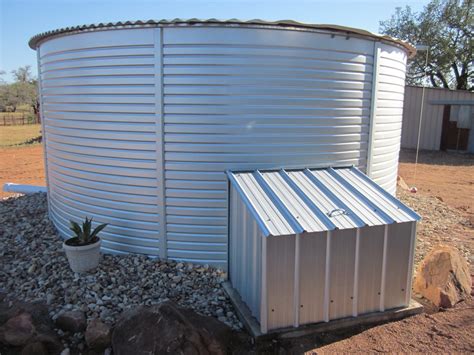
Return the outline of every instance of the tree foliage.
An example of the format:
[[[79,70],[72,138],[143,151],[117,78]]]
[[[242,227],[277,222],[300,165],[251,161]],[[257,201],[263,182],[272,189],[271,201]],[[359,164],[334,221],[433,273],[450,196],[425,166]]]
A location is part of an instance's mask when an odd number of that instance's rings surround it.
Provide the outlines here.
[[[423,44],[429,47],[428,61],[425,66],[426,52],[420,51],[408,62],[407,83],[420,86],[428,78],[430,84],[434,87],[441,87],[462,90],[474,90],[473,74],[472,37],[474,30],[474,12],[472,0],[433,0],[419,13],[412,12],[411,7],[397,8],[395,14],[388,20],[380,22],[380,32],[395,37],[405,40],[413,44]]]
[[[39,103],[37,93],[37,81],[32,75],[30,66],[24,66],[12,71],[13,77],[15,81],[12,83],[7,83],[1,79],[0,84],[0,108],[5,110],[8,109],[15,112],[18,106],[28,104],[37,116],[39,113]],[[0,75],[4,74],[3,71]]]

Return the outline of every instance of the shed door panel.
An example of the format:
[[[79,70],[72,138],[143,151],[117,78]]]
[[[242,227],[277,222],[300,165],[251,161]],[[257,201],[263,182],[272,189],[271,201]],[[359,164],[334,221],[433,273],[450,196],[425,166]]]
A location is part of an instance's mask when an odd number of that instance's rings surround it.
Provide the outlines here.
[[[384,226],[376,226],[374,227],[367,227],[360,230],[359,261],[358,292],[358,314],[362,314],[380,310],[381,276],[383,257]]]
[[[268,330],[285,327],[293,326],[294,316],[293,300],[294,294],[294,276],[295,254],[295,236],[268,237],[267,242],[267,274]]]
[[[329,315],[329,319],[336,319],[346,317],[352,315],[354,276],[356,237],[356,230],[342,230],[334,231],[331,236],[330,255],[330,292]]]
[[[300,247],[300,306],[299,310],[300,316],[300,324],[314,323],[319,322],[324,320],[324,296],[325,274],[326,252],[326,237],[327,233],[316,233],[312,234],[306,234],[301,236]]]

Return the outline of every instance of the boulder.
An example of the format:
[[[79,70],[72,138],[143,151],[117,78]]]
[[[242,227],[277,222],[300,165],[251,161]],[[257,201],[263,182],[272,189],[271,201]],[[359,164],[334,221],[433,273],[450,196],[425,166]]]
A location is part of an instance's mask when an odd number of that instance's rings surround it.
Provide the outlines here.
[[[99,320],[94,318],[89,324],[85,333],[85,339],[87,344],[89,348],[97,350],[103,350],[110,346],[111,340],[111,331],[110,327]]]
[[[30,354],[59,354],[63,347],[61,342],[54,330],[54,324],[50,318],[48,312],[48,308],[46,304],[42,302],[25,302],[17,300],[9,301],[5,299],[0,305],[0,340],[6,347],[2,349],[5,353],[15,353]]]
[[[49,353],[47,349],[42,342],[32,342],[28,344],[22,349],[21,355],[48,355]]]
[[[0,330],[0,341],[6,345],[17,346],[22,346],[26,344],[33,337],[35,333],[35,328],[31,315],[28,313],[22,313],[9,319],[5,324]]]
[[[141,306],[123,313],[115,327],[112,337],[112,347],[114,355],[136,354],[135,355],[148,354],[223,354],[227,352],[226,346],[232,341],[232,330],[224,324],[211,317],[201,316],[190,310],[179,308],[172,302],[166,302],[152,306]]]
[[[439,307],[448,308],[465,299],[470,296],[472,283],[468,265],[466,261],[455,248],[444,245],[438,245],[431,250],[419,266],[415,277],[414,288],[415,292],[419,293]]]
[[[87,321],[84,312],[80,311],[65,311],[60,314],[56,320],[56,326],[62,330],[71,332],[75,333],[80,332],[85,330],[87,326]]]

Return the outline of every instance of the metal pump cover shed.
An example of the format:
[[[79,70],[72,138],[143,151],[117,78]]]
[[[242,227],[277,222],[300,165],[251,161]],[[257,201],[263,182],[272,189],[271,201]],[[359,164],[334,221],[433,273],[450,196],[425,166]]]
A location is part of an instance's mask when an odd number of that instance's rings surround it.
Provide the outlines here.
[[[240,172],[227,172],[230,182],[230,280],[261,325],[262,333],[275,329],[330,320],[372,312],[407,306],[411,297],[411,285],[416,228],[420,216],[374,182],[355,167],[338,168]]]

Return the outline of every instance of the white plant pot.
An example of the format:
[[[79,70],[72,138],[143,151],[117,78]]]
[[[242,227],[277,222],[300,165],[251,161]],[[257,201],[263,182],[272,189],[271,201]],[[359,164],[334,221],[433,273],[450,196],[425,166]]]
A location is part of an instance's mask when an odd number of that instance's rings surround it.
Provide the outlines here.
[[[92,244],[87,245],[83,246],[74,246],[68,245],[64,241],[63,246],[70,266],[73,271],[79,273],[85,272],[95,268],[98,266],[100,259],[100,250],[101,240],[99,239],[98,241]]]

